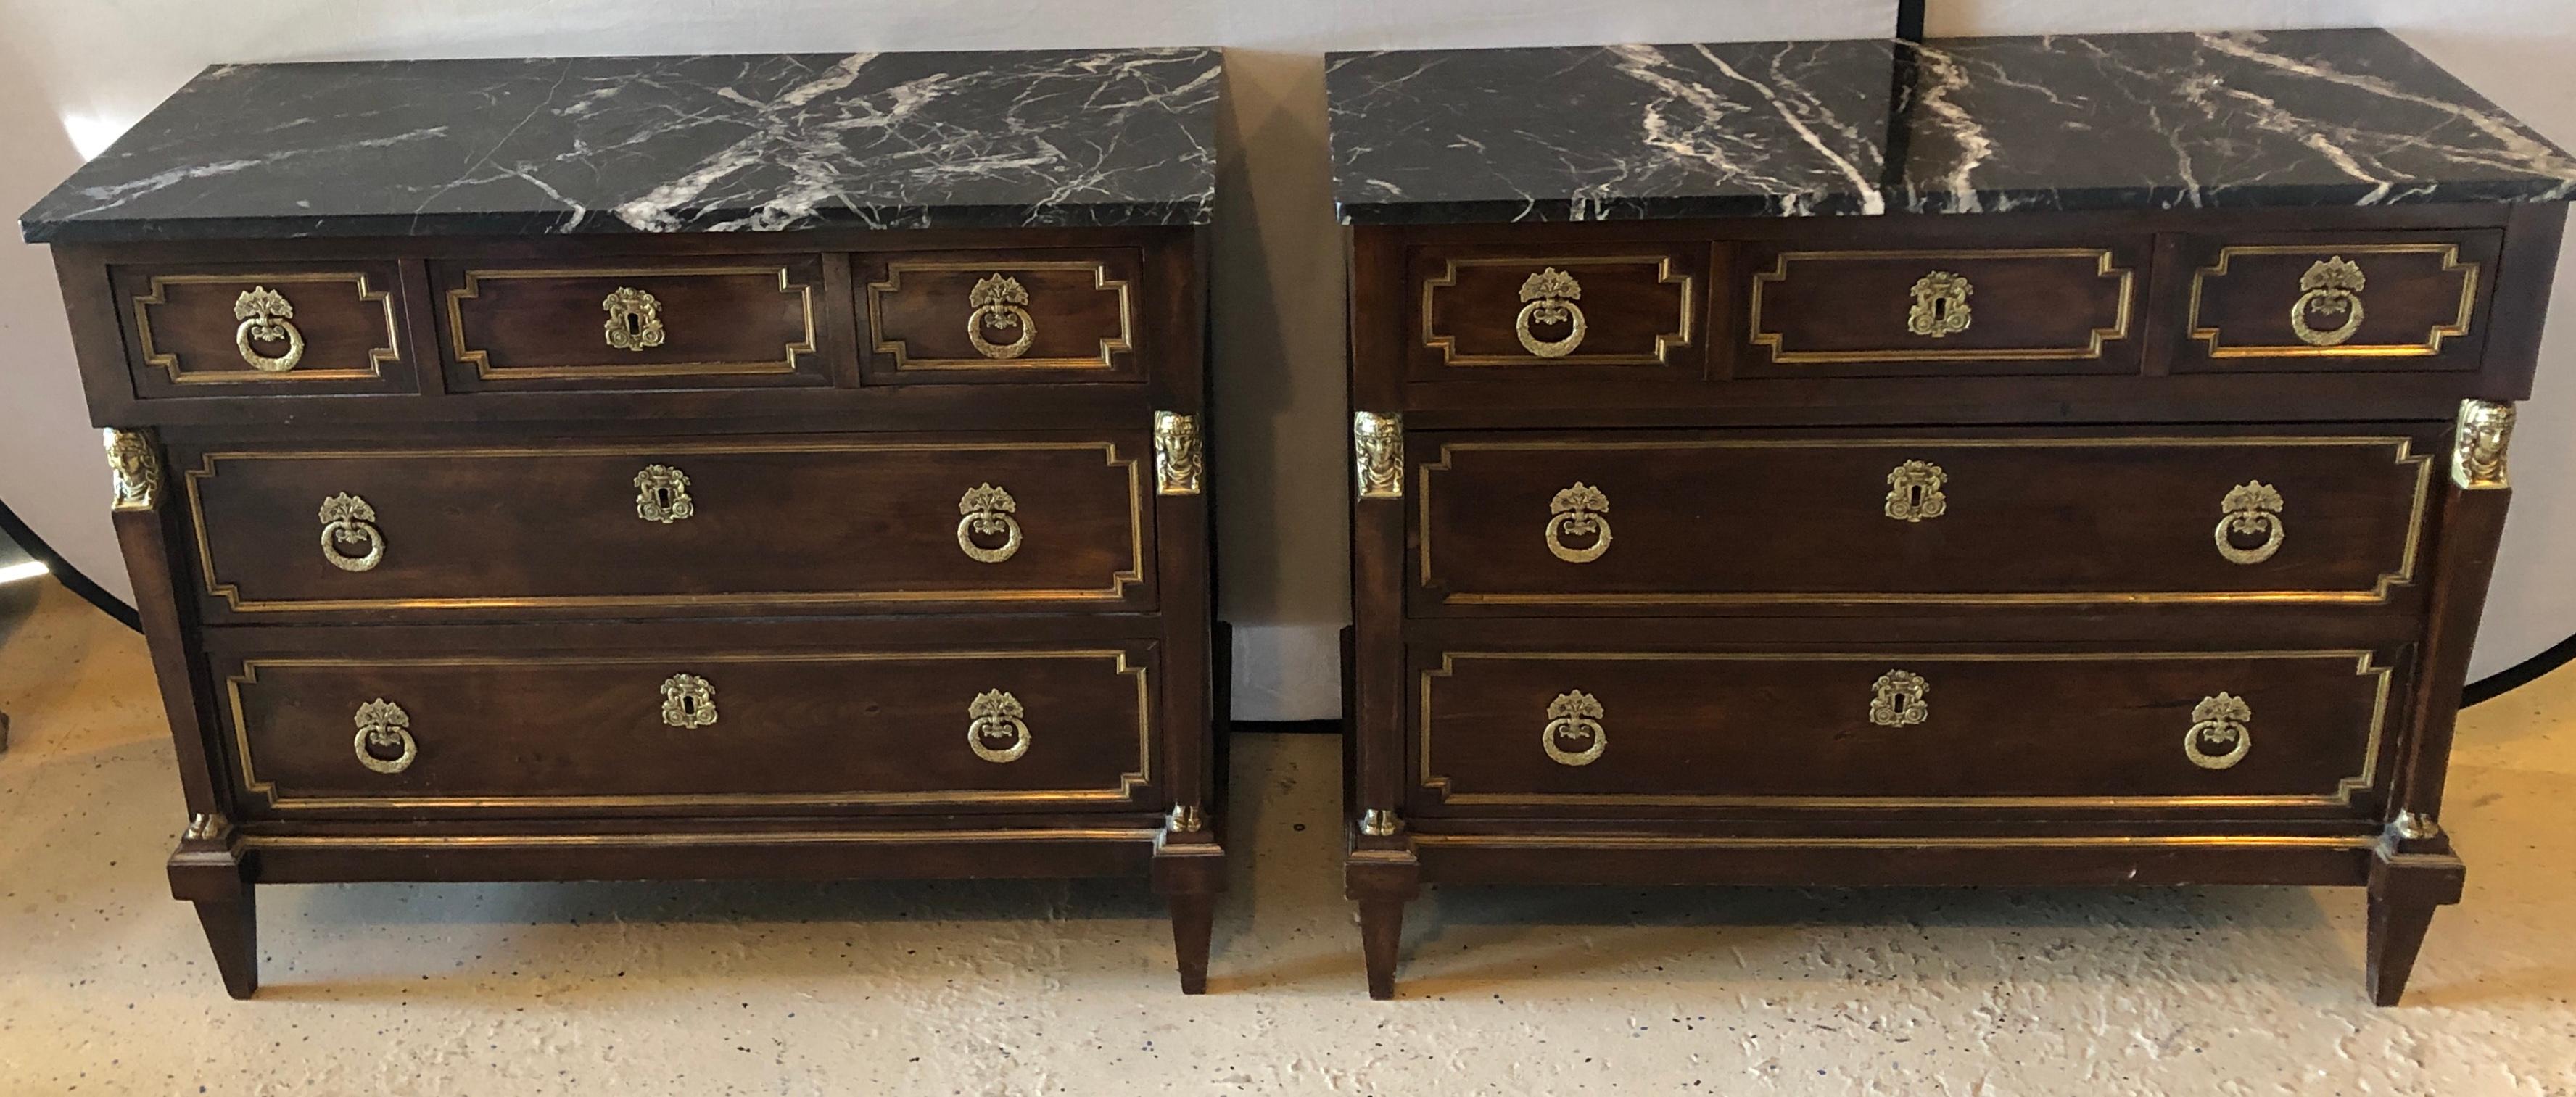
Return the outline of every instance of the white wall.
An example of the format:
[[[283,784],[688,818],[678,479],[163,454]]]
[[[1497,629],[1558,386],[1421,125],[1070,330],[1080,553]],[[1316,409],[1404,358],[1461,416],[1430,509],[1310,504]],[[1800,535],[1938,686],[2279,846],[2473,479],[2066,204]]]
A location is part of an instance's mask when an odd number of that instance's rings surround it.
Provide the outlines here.
[[[1212,465],[1224,503],[1222,612],[1239,626],[1238,715],[1248,719],[1327,718],[1337,710],[1334,634],[1347,615],[1340,235],[1331,227],[1319,57],[1327,49],[1879,36],[1890,26],[1892,0],[1332,0],[667,0],[649,6],[608,0],[457,0],[429,7],[328,0],[89,0],[0,0],[0,148],[0,214],[19,211],[207,62],[341,58],[1210,44],[1229,47],[1215,281],[1218,418]],[[2563,144],[2576,144],[2576,4],[2545,0],[1932,0],[1934,34],[2385,24]],[[106,519],[104,471],[77,392],[66,333],[43,249],[0,243],[0,495],[81,569],[120,594],[126,585]],[[2576,427],[2576,320],[2550,340],[2540,396],[2526,408],[2513,459],[2518,491],[2495,602],[2477,660],[2481,674],[2511,663],[2576,630],[2576,576],[2548,566],[2549,547],[2576,543]],[[2561,277],[2560,310],[2576,318],[2576,268]]]

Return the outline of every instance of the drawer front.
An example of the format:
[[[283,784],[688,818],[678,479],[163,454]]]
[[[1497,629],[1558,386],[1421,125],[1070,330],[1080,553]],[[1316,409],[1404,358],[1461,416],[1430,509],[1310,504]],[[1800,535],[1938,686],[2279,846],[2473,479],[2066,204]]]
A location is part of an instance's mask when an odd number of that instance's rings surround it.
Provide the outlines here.
[[[1699,379],[1705,365],[1704,310],[1709,244],[1641,243],[1572,246],[1542,244],[1518,249],[1426,245],[1408,255],[1414,380],[1489,380],[1519,377],[1561,377],[1593,367],[1606,367],[1605,377]]]
[[[334,262],[312,266],[254,264],[219,266],[112,268],[135,393],[143,399],[253,395],[404,393],[418,391],[412,354],[405,340],[397,266],[390,261]]]
[[[937,384],[1042,380],[1050,382],[1142,382],[1144,373],[1138,311],[1147,301],[1139,252],[1133,249],[981,251],[866,253],[856,257],[856,281],[862,288],[867,350],[862,357],[863,377],[868,384]]]
[[[2180,238],[2177,268],[2183,288],[2181,346],[2173,364],[2177,371],[2248,371],[2386,369],[2476,369],[2484,340],[2484,312],[2492,293],[2500,233],[2485,230],[2421,234],[2269,234],[2234,238],[2190,236]]]
[[[2097,372],[2136,373],[2140,360],[2137,314],[2145,287],[2138,273],[2148,249],[2142,240],[2120,240],[2085,246],[1983,249],[1867,250],[1755,250],[1750,254],[1749,323],[1751,352],[1738,375],[1757,377],[1806,377]]]
[[[978,810],[1133,808],[1146,805],[1155,756],[1150,643],[1119,641],[1046,650],[862,650],[422,653],[406,644],[399,655],[248,652],[212,657],[235,770],[253,814],[327,813],[692,812],[843,808]]]
[[[451,389],[716,388],[831,383],[817,340],[822,261],[816,256],[727,256],[694,261],[620,260],[545,266],[473,261],[433,264]]]
[[[403,449],[179,451],[208,612],[480,610],[539,607],[634,611],[953,605],[988,610],[1151,609],[1151,535],[1139,471],[1140,435],[1099,441],[841,440],[830,438]]]
[[[1946,650],[1435,652],[1417,654],[1418,798],[1424,808],[1547,806],[2170,808],[2350,808],[2380,781],[2404,688],[2394,652],[2334,650],[2049,654]]]
[[[1433,436],[1415,442],[1418,611],[1460,607],[1644,607],[1673,612],[1758,603],[2386,602],[2413,588],[2430,487],[2432,437],[2362,433],[2349,436],[2195,437],[1914,437],[1898,439],[1675,438],[1655,441],[1520,440]]]

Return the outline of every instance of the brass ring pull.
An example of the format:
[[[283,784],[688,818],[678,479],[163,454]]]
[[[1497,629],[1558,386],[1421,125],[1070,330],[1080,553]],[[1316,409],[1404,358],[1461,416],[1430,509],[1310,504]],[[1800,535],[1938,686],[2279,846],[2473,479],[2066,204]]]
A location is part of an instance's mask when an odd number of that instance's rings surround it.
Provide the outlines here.
[[[1551,359],[1565,357],[1580,345],[1588,331],[1585,316],[1575,301],[1581,297],[1581,287],[1572,275],[1551,266],[1528,277],[1520,288],[1519,297],[1524,303],[1516,318],[1515,327],[1520,343],[1534,356]],[[1539,339],[1532,331],[1533,324],[1566,324],[1570,330],[1563,338],[1551,341]]]
[[[718,713],[712,685],[705,678],[685,673],[671,676],[660,685],[662,699],[661,718],[666,725],[677,728],[690,729],[711,726],[718,722]]]
[[[1873,698],[1868,714],[1872,724],[1885,727],[1901,727],[1921,724],[1928,720],[1928,682],[1919,675],[1904,670],[1891,670],[1876,680],[1873,689]]]
[[[2348,342],[2358,331],[2366,314],[2359,293],[2366,287],[2366,278],[2358,265],[2338,256],[2314,264],[2301,278],[2302,294],[2294,303],[2289,314],[2293,331],[2302,342],[2315,347],[2332,347]],[[2313,315],[2340,315],[2343,319],[2338,327],[2319,331],[2308,320]]]
[[[663,345],[666,340],[665,327],[659,316],[659,302],[650,292],[630,287],[619,287],[602,301],[608,316],[603,328],[605,342],[612,348],[636,352]]]
[[[2223,691],[2199,701],[2192,713],[2194,722],[2186,734],[2184,744],[2185,757],[2197,767],[2213,770],[2229,769],[2242,761],[2250,750],[2250,704]],[[2220,748],[2217,754],[2209,750],[2213,744]]]
[[[1950,271],[1933,271],[1920,278],[1911,289],[1912,301],[1907,320],[1908,331],[1919,336],[1942,338],[1970,330],[1974,316],[1968,302],[1974,288],[1966,277]]]
[[[1941,489],[1946,482],[1946,474],[1939,465],[1919,460],[1908,460],[1890,471],[1886,478],[1889,489],[1882,509],[1887,517],[1912,523],[1938,517],[1946,512],[1946,498]]]
[[[956,533],[957,544],[968,557],[982,563],[999,563],[1013,557],[1022,542],[1022,531],[1014,517],[1016,502],[1004,488],[985,483],[967,491],[958,504],[961,517]],[[1002,537],[1004,542],[997,547],[988,548],[976,542],[978,538]]]
[[[325,498],[318,512],[321,526],[320,546],[325,560],[344,571],[361,572],[372,570],[381,563],[387,547],[385,538],[375,525],[376,515],[371,505],[359,496],[344,493]],[[367,550],[361,555],[347,554],[340,546],[349,544],[364,544]]]
[[[1596,698],[1582,691],[1572,691],[1556,696],[1547,709],[1549,720],[1542,733],[1542,746],[1548,758],[1561,765],[1576,767],[1588,765],[1597,760],[1606,748],[1605,709]],[[1588,740],[1586,748],[1578,752],[1567,751],[1561,744],[1561,739]]]
[[[1555,494],[1550,504],[1551,516],[1545,528],[1544,537],[1549,551],[1559,559],[1574,563],[1586,563],[1601,557],[1611,544],[1612,532],[1606,513],[1610,505],[1602,490],[1579,482]],[[1568,547],[1563,538],[1592,536],[1592,543],[1580,549]]]
[[[694,504],[689,492],[689,478],[682,471],[670,466],[655,464],[644,468],[635,476],[633,483],[638,493],[635,506],[637,516],[643,520],[664,524],[685,520],[694,515]]]
[[[2284,500],[2276,489],[2259,481],[2249,481],[2230,490],[2222,500],[2223,516],[2213,531],[2216,549],[2225,560],[2242,565],[2258,564],[2271,558],[2285,541],[2285,526],[2280,512],[2284,509]],[[2241,548],[2233,538],[2240,536],[2250,537],[2259,534],[2266,536],[2261,544],[2252,548]]]
[[[1017,358],[1030,349],[1034,339],[1035,320],[1026,307],[1030,299],[1025,289],[1016,279],[996,273],[975,283],[970,292],[969,302],[973,309],[966,321],[967,336],[972,346],[987,358],[1002,360]],[[985,335],[987,328],[1018,331],[1016,339],[1008,344],[994,344]]]
[[[966,735],[968,745],[977,757],[992,763],[1009,763],[1025,755],[1031,743],[1030,731],[1024,719],[1025,709],[1012,693],[1000,690],[991,690],[978,695],[969,704],[970,721]],[[989,746],[988,740],[1007,736],[1010,744],[1000,749]]]
[[[409,731],[410,717],[399,705],[378,697],[358,707],[354,717],[357,732],[353,742],[356,757],[368,769],[381,774],[397,774],[408,768],[418,757],[417,743]]]
[[[292,320],[294,309],[282,294],[262,286],[256,286],[237,297],[233,312],[240,322],[236,334],[236,348],[247,363],[256,371],[274,373],[290,371],[300,363],[306,347],[304,338]],[[281,340],[287,344],[285,354],[273,357],[265,355],[254,349],[253,342],[273,343]]]

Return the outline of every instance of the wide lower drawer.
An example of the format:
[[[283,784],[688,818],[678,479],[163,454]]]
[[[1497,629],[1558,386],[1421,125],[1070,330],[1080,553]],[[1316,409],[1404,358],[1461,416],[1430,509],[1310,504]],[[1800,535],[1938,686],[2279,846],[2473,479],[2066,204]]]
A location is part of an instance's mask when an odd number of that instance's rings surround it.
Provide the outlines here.
[[[534,608],[653,611],[698,607],[969,606],[987,609],[1151,608],[1151,526],[1139,466],[1143,435],[1065,441],[887,440],[832,438],[404,448],[178,450],[208,614],[290,611],[441,611]]]
[[[1413,441],[1416,613],[1614,606],[1683,613],[1762,603],[1971,604],[2245,602],[2385,603],[2408,594],[2418,573],[2438,427],[2242,435],[1982,435],[1930,432],[1893,437],[1622,434],[1581,437],[1426,435]]]
[[[753,651],[693,643],[590,649],[451,648],[413,635],[345,653],[320,643],[268,645],[258,636],[221,644],[208,657],[226,750],[248,815],[563,815],[867,810],[986,811],[1149,808],[1157,748],[1155,644],[1143,639],[966,647],[841,645]]]
[[[2371,810],[2403,712],[2407,648],[2172,651],[1978,649],[1966,646],[1731,646],[1693,650],[1415,650],[1416,809],[1470,813],[1497,808],[1908,808],[2295,810],[2341,814]]]

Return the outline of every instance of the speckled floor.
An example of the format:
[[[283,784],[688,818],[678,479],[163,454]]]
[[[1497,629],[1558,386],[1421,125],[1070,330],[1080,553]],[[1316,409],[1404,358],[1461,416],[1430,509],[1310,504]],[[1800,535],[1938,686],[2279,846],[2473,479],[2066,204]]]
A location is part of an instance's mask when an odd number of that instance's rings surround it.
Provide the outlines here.
[[[2406,1007],[2372,1009],[2360,990],[2361,898],[2355,891],[2227,889],[2134,892],[1445,888],[1414,906],[1400,1001],[1368,1002],[1335,859],[1336,741],[1324,736],[1246,736],[1237,748],[1236,879],[1220,915],[1210,996],[1192,999],[1173,990],[1165,924],[1142,884],[284,886],[262,891],[266,987],[248,1004],[224,999],[187,908],[168,900],[161,864],[183,819],[140,640],[48,583],[32,616],[0,630],[0,708],[17,718],[16,744],[0,760],[0,1094],[197,1094],[1387,1094],[2492,1094],[2576,1096],[2576,672],[2564,672],[2470,712],[2463,725],[2448,823],[2472,866],[2466,902],[2438,917]]]

